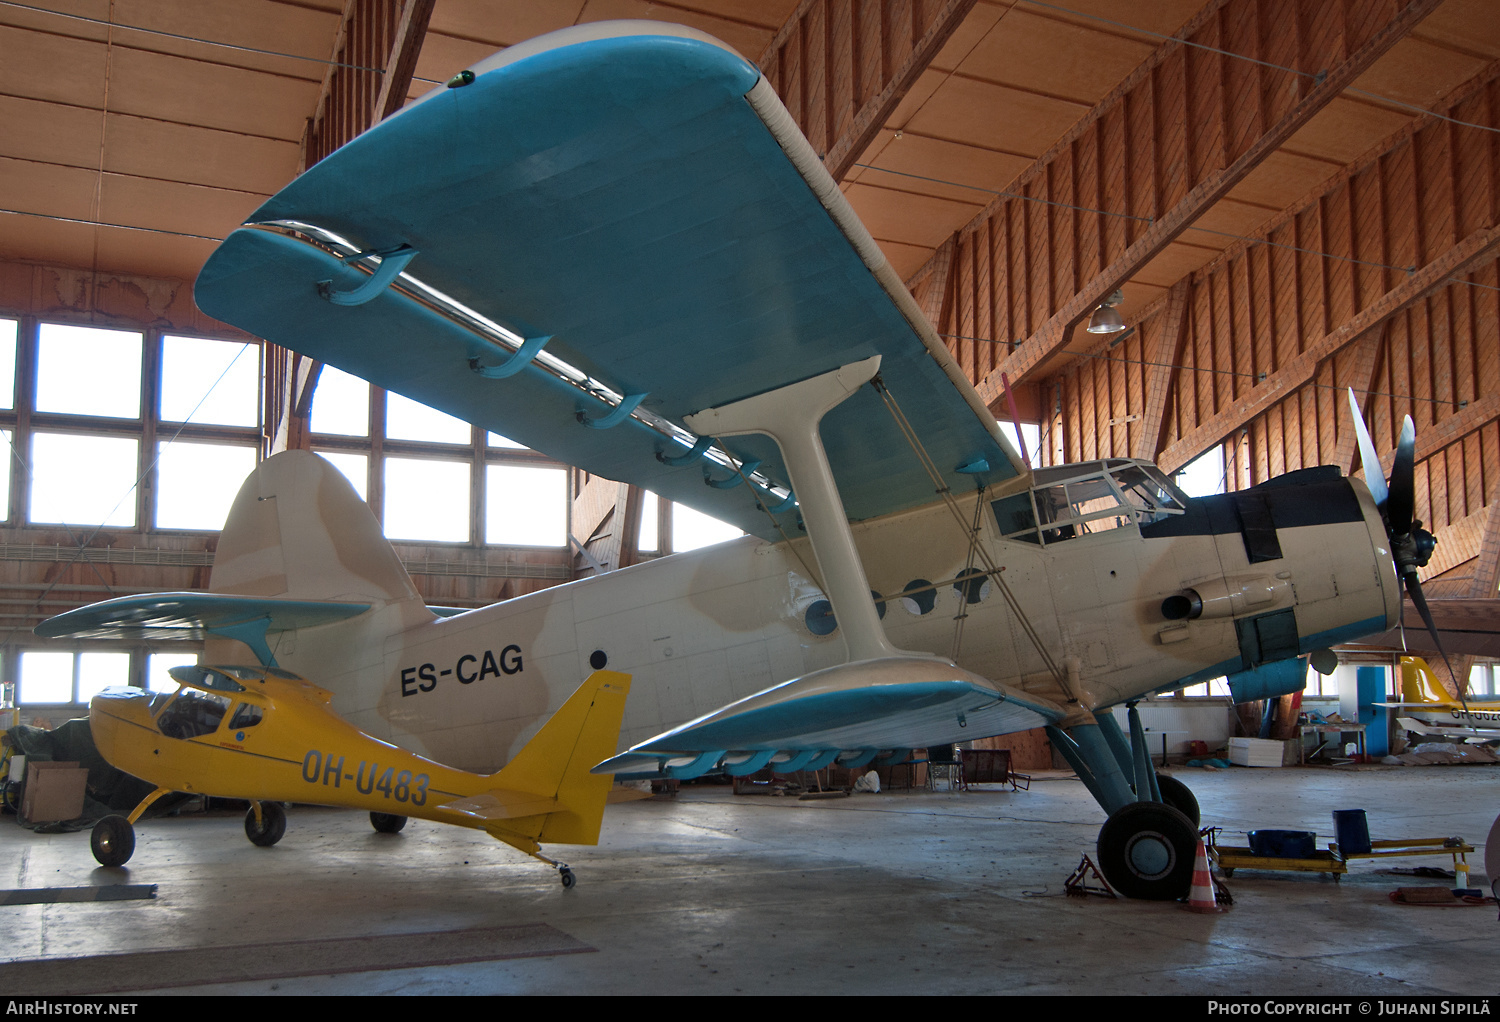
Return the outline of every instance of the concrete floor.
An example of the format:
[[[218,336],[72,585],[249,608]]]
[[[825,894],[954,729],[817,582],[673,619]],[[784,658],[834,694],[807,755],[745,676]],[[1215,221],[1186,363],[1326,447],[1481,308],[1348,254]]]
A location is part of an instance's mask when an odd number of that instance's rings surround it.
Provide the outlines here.
[[[307,807],[291,809],[286,838],[271,850],[249,845],[237,814],[146,821],[128,869],[97,868],[85,834],[35,835],[0,820],[1,888],[131,884],[159,884],[155,900],[0,906],[0,990],[11,993],[110,988],[222,994],[633,993],[911,994],[915,993],[1454,994],[1500,994],[1496,908],[1421,908],[1392,905],[1387,891],[1442,882],[1384,875],[1380,868],[1449,864],[1438,857],[1357,863],[1339,885],[1319,875],[1238,872],[1228,883],[1236,904],[1222,915],[1198,915],[1172,904],[1065,898],[1062,881],[1092,847],[1103,815],[1075,779],[1039,778],[1030,791],[859,795],[833,802],[732,796],[727,788],[689,788],[675,801],[643,801],[610,808],[600,847],[555,849],[580,877],[578,887],[565,892],[551,871],[476,832],[414,822],[399,836],[375,835],[363,813]],[[1478,846],[1500,810],[1500,767],[1179,770],[1229,844],[1256,827],[1316,830],[1320,846],[1332,839],[1331,810],[1366,808],[1373,837],[1463,836]],[[289,978],[330,947],[366,970]],[[453,964],[470,955],[497,957],[495,933],[536,956]],[[1483,848],[1471,857],[1473,886],[1483,886]],[[262,978],[179,987],[181,979]]]

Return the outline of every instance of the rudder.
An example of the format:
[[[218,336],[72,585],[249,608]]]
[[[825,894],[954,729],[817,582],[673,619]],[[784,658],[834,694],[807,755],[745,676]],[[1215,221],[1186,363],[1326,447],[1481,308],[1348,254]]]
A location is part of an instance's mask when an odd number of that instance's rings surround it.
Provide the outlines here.
[[[611,775],[592,775],[589,768],[615,753],[632,676],[608,670],[595,670],[520,752],[492,778],[495,787],[556,797],[559,808],[548,815],[537,840],[569,844],[594,844],[598,839],[604,807],[614,780]]]

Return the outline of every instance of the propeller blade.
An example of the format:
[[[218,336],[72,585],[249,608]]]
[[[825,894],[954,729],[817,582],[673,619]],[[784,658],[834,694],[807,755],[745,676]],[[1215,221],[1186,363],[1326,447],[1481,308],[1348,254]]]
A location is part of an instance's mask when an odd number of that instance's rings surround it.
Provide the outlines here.
[[[1388,490],[1380,468],[1380,462],[1362,415],[1352,387],[1348,389],[1349,401],[1367,487],[1374,498],[1377,506],[1384,506],[1388,497]]]
[[[1431,612],[1421,588],[1420,580],[1414,567],[1403,576],[1406,588],[1431,636],[1436,649],[1442,656],[1451,678],[1457,679],[1455,670],[1443,646]]]
[[[1396,535],[1404,535],[1411,532],[1414,513],[1414,423],[1408,414],[1403,423],[1389,485],[1389,499],[1386,510],[1391,532]]]

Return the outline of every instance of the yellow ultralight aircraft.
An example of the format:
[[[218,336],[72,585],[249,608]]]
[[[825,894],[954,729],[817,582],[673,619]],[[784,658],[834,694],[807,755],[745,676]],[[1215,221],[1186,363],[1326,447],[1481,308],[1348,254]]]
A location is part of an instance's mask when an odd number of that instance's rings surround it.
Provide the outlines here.
[[[1379,704],[1404,711],[1397,718],[1400,728],[1415,734],[1463,741],[1467,739],[1484,742],[1500,741],[1500,702],[1489,701],[1481,702],[1450,696],[1422,657],[1401,656],[1402,701]]]
[[[122,866],[134,853],[134,823],[158,798],[175,790],[251,801],[244,827],[253,844],[269,847],[281,839],[287,822],[281,802],[301,802],[367,809],[376,831],[396,832],[410,816],[478,829],[558,869],[564,888],[576,882],[568,866],[541,854],[539,842],[596,845],[613,778],[589,773],[591,767],[615,751],[631,676],[597,669],[505,767],[489,776],[453,769],[380,740],[352,726],[331,708],[329,692],[296,675],[273,667],[183,666],[169,671],[179,687],[173,694],[114,688],[95,696],[90,705],[90,729],[99,751],[111,765],[157,786],[127,817],[112,815],[100,820],[92,832],[92,854],[105,866]]]

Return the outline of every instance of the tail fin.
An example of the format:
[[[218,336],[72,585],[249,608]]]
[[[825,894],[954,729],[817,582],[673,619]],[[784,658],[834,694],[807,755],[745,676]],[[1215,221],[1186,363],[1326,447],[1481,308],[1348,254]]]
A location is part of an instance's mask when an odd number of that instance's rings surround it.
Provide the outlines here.
[[[1453,699],[1443,688],[1422,658],[1412,657],[1401,657],[1402,688],[1402,701],[1409,703],[1449,703]]]
[[[210,592],[259,597],[282,596],[311,601],[358,601],[377,605],[421,598],[368,506],[334,465],[309,451],[281,452],[261,462],[245,481],[233,503],[218,544],[209,587]]]
[[[497,789],[527,792],[556,798],[557,808],[549,814],[536,840],[568,844],[597,844],[604,807],[614,780],[611,776],[590,774],[590,768],[615,753],[632,676],[600,669],[594,672],[511,761],[491,778]]]

